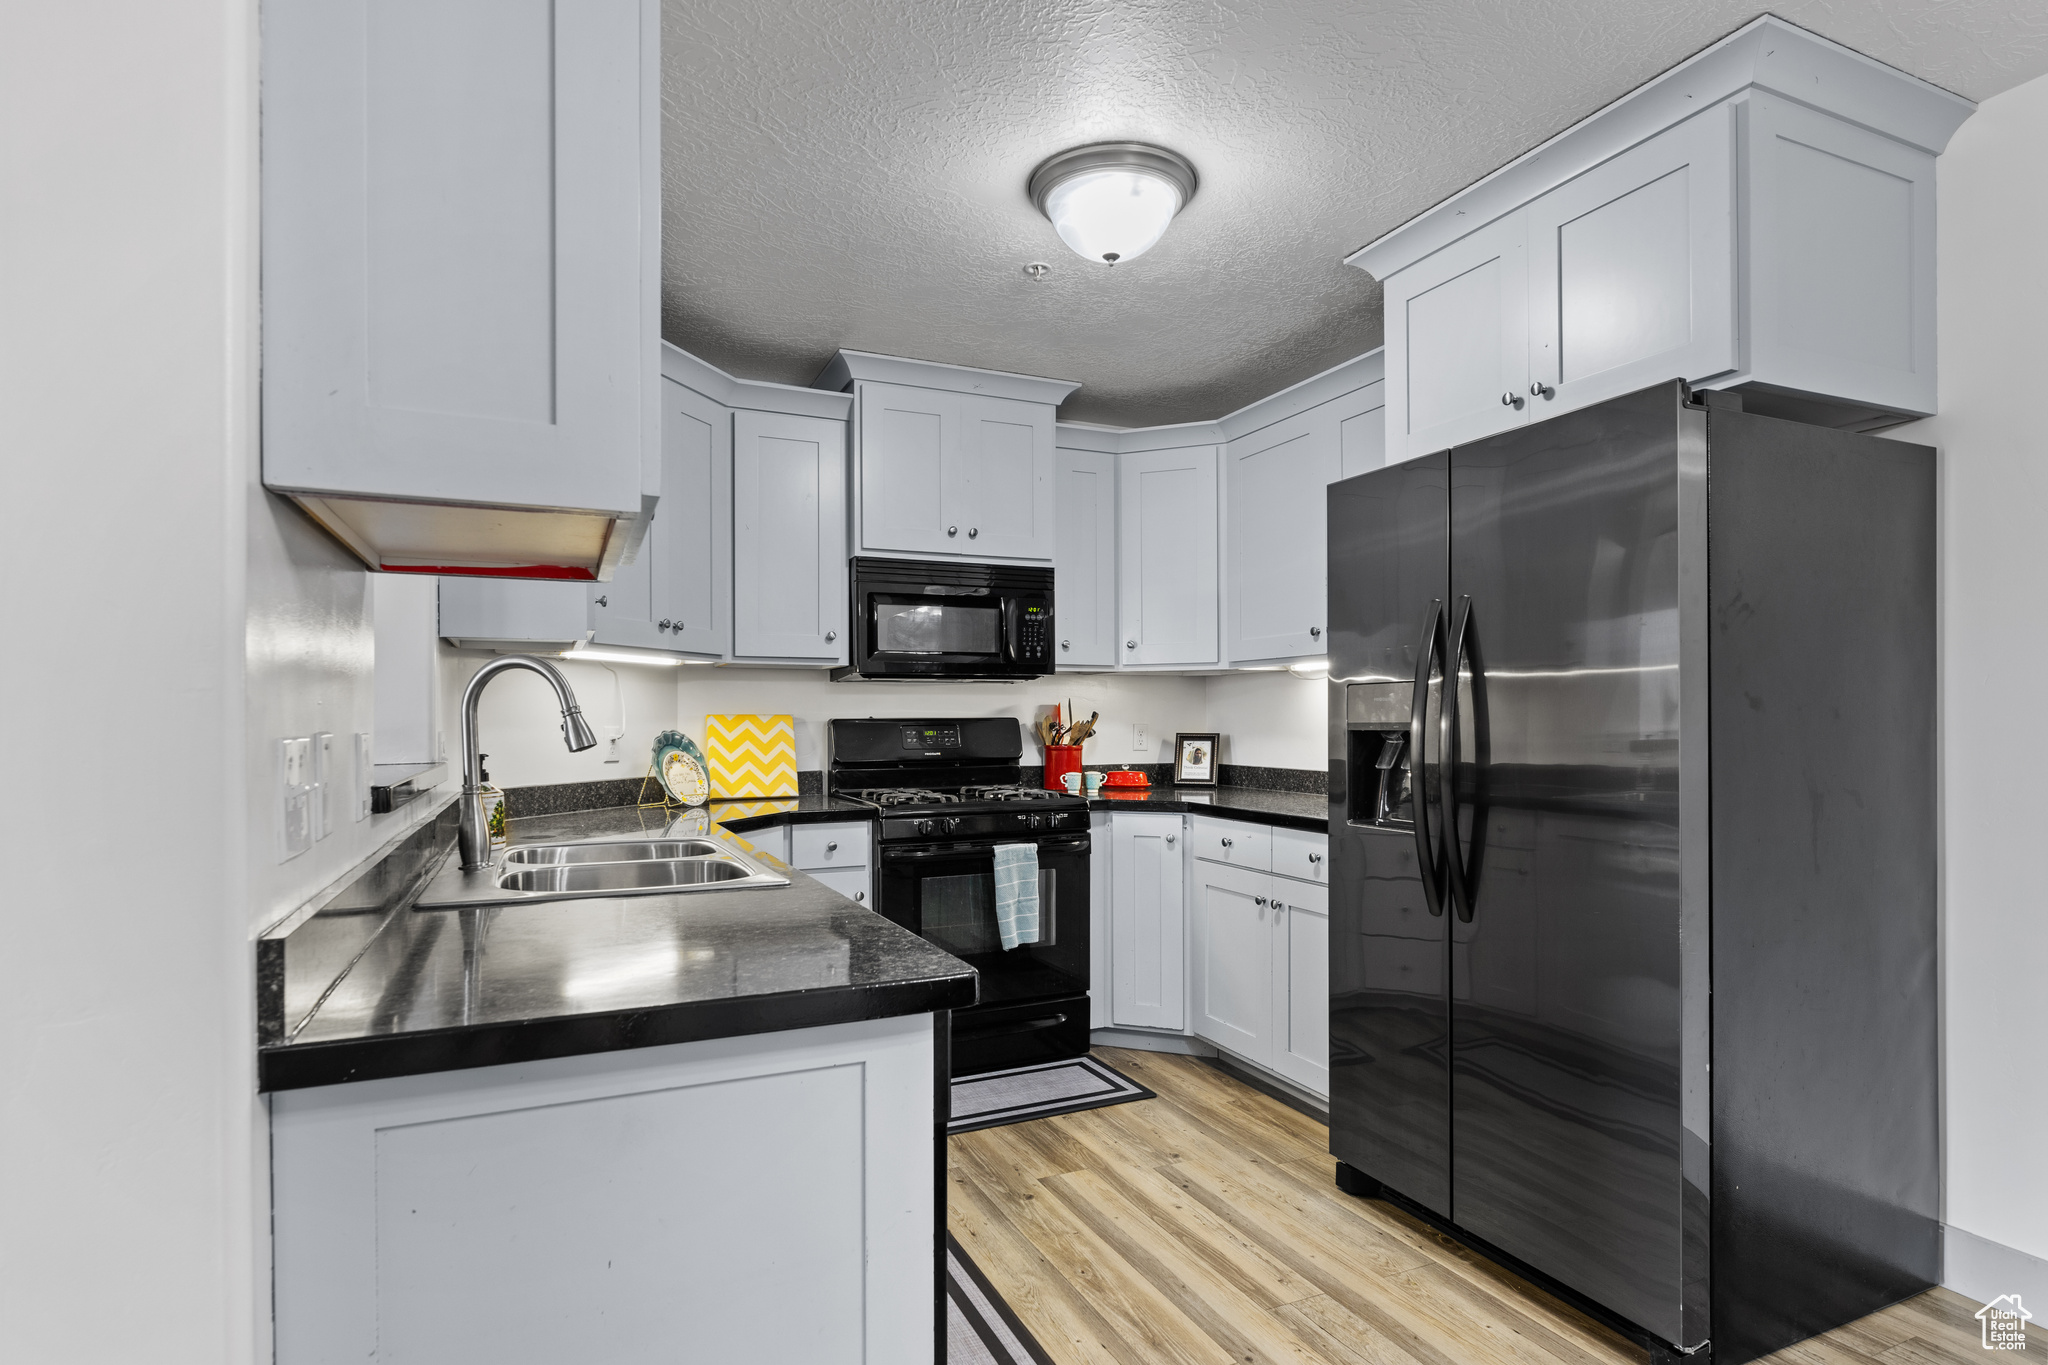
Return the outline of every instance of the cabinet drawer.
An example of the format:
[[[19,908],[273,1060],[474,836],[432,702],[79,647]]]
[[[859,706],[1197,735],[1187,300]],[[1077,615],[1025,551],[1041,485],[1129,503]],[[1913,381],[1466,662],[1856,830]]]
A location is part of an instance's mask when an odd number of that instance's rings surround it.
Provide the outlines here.
[[[1328,836],[1320,833],[1275,827],[1272,831],[1271,870],[1278,875],[1326,885],[1328,880]]]
[[[1194,855],[1202,859],[1264,871],[1272,871],[1272,829],[1268,826],[1197,816],[1192,819]]]
[[[807,871],[841,867],[864,868],[869,864],[870,827],[866,822],[823,825],[797,825],[791,827],[791,866]]]
[[[814,870],[810,873],[817,881],[851,900],[866,906],[870,904],[869,889],[869,870],[864,867],[843,868]]]

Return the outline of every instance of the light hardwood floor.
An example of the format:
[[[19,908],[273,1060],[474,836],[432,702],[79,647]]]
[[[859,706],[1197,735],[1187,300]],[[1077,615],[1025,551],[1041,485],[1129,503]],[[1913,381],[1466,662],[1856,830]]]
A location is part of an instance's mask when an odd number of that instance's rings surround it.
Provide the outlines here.
[[[1158,1093],[1160,1098],[961,1135],[949,1141],[949,1220],[953,1233],[1059,1365],[1247,1365],[1252,1362],[1331,1362],[1335,1365],[1594,1365],[1645,1360],[1644,1352],[1544,1292],[1480,1259],[1387,1203],[1355,1199],[1336,1190],[1324,1126],[1192,1058],[1102,1048],[1097,1055]],[[1939,1289],[1769,1358],[1776,1365],[1944,1365],[1984,1359],[1973,1302]]]

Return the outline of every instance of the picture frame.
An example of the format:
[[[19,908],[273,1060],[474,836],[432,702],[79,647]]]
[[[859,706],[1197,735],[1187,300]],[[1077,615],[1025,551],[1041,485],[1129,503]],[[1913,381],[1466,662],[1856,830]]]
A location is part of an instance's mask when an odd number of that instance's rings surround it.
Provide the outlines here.
[[[1215,787],[1217,783],[1217,744],[1219,736],[1215,733],[1184,733],[1177,733],[1174,747],[1173,784],[1177,786]]]

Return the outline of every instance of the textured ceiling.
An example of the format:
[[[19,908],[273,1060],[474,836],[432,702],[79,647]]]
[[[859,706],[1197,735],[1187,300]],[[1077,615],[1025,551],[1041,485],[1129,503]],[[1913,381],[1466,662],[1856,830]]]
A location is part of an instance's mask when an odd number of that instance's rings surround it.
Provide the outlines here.
[[[1062,417],[1127,425],[1212,418],[1379,344],[1379,285],[1339,258],[1758,15],[1744,0],[1123,0],[664,0],[664,336],[742,377],[806,384],[840,347],[1079,380]],[[1979,100],[2048,70],[2048,5],[2032,0],[1791,0],[1771,12],[1942,86]],[[1151,253],[1113,270],[1072,255],[1024,196],[1029,171],[1053,151],[1112,138],[1160,142],[1191,158],[1202,179],[1197,196]],[[1054,267],[1042,284],[1021,273],[1034,260]]]

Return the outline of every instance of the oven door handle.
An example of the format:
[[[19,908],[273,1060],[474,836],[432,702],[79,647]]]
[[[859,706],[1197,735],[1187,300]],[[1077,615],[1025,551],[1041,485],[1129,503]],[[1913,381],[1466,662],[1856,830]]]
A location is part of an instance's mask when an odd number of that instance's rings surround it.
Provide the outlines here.
[[[880,855],[884,862],[906,862],[951,859],[991,852],[998,844],[1010,842],[1034,842],[1041,853],[1055,853],[1085,851],[1093,846],[1090,836],[1078,835],[1068,838],[1029,840],[993,840],[971,843],[959,843],[936,847],[906,848],[884,846]]]

